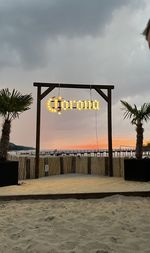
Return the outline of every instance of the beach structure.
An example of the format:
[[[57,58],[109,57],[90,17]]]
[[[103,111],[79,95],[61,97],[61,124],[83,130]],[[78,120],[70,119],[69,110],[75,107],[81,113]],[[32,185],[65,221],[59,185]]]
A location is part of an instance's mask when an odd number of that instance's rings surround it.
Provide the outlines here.
[[[57,150],[41,151],[39,159],[39,172],[38,177],[42,177],[56,175],[67,174],[71,173],[78,174],[84,174],[104,176],[109,176],[108,161],[108,150],[104,149],[105,150]],[[19,180],[28,179],[35,179],[35,151],[17,151],[9,152],[8,156],[9,160],[17,160],[19,163]],[[125,147],[123,146],[117,149],[113,149],[113,177],[124,177],[124,159],[129,158],[135,158],[135,147]],[[143,151],[143,157],[147,160],[146,158],[150,157],[150,151]]]
[[[39,158],[40,150],[40,134],[41,114],[41,102],[44,97],[48,95],[51,91],[57,87],[58,88],[64,88],[71,89],[69,88],[76,89],[84,89],[95,90],[107,103],[107,109],[108,129],[108,166],[109,176],[113,176],[113,171],[112,150],[112,101],[112,89],[114,89],[114,85],[98,85],[92,84],[94,85],[88,84],[75,84],[55,83],[34,82],[33,85],[38,88],[37,89],[37,109],[36,130],[36,152],[35,173],[35,177],[38,178],[39,174],[39,162],[40,156]],[[48,88],[44,91],[42,91],[42,88]],[[107,94],[104,93],[103,90],[106,90]],[[49,109],[50,107],[50,103],[49,105]]]
[[[47,176],[71,174],[76,174],[104,176],[109,176],[108,153],[105,157],[93,155],[93,156],[89,155],[83,156],[85,155],[68,155],[64,156],[60,155],[43,155],[45,154],[39,156],[39,171],[38,178]],[[28,153],[19,154],[15,154],[10,152],[9,155],[9,160],[15,160],[19,162],[19,180],[32,179],[36,178],[36,166],[35,168],[36,160],[35,156]],[[114,177],[124,177],[124,157],[115,157],[112,159],[113,165],[113,171],[112,173]]]

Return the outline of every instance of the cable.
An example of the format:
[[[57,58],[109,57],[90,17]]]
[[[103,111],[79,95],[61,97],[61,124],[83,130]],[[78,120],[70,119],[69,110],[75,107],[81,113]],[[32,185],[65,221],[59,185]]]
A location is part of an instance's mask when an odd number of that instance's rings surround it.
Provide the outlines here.
[[[98,125],[97,114],[97,110],[95,110],[95,130],[96,144],[97,148],[99,149],[99,145],[98,134]],[[90,86],[90,99],[92,102],[92,94],[91,83]]]
[[[92,100],[92,96],[91,87],[91,83],[90,85],[90,100]]]
[[[61,115],[61,105],[60,101],[61,101],[60,88],[60,84],[59,82],[58,93],[58,103],[59,105],[58,114]]]
[[[58,97],[60,97],[60,84],[59,82],[58,93]]]
[[[96,134],[96,141],[97,147],[99,150],[99,146],[98,133],[98,124],[97,115],[97,111],[95,109],[95,122],[96,132],[95,130]]]

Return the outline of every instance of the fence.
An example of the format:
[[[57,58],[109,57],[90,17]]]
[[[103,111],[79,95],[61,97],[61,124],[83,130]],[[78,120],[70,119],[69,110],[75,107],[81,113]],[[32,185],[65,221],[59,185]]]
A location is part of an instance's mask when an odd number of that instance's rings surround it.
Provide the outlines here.
[[[86,157],[80,156],[82,157],[74,156],[61,156],[57,157],[40,157],[39,164],[39,177],[72,173],[86,174],[97,175],[107,176],[108,174],[108,157],[92,157],[88,156]],[[19,163],[19,180],[30,179],[34,179],[35,177],[35,157],[25,156],[16,156],[9,154],[8,160],[17,160]],[[123,177],[124,175],[124,158],[122,157],[114,157],[113,160],[113,173],[114,177]]]

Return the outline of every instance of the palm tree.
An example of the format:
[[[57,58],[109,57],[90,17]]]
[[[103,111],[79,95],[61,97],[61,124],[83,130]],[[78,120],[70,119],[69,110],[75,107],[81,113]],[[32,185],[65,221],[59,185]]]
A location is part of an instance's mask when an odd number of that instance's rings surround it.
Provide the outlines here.
[[[146,40],[147,40],[149,47],[150,49],[150,18],[146,26],[146,27],[143,32],[142,34],[144,35]]]
[[[128,118],[131,119],[131,124],[137,125],[136,126],[136,134],[137,132],[136,139],[136,157],[137,159],[141,159],[143,154],[143,134],[144,130],[143,128],[143,124],[144,120],[146,123],[150,118],[150,103],[144,103],[139,110],[135,104],[133,107],[125,101],[123,101],[121,100],[122,105],[125,106],[121,109],[125,110],[124,117],[124,118]]]
[[[3,118],[2,133],[0,143],[0,160],[6,160],[7,158],[7,154],[9,146],[10,133],[11,129],[11,124],[12,120],[18,117],[19,119],[19,115],[25,111],[29,109],[30,109],[30,105],[32,104],[33,99],[31,94],[23,95],[18,91],[14,89],[13,90],[11,93],[7,87],[6,89],[4,89],[0,90],[0,114]]]

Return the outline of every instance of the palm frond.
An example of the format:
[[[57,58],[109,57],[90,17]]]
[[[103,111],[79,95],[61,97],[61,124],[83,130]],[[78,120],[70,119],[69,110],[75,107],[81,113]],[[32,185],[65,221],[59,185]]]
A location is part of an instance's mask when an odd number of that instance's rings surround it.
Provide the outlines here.
[[[144,103],[141,107],[141,111],[140,109],[141,113],[141,120],[147,122],[150,118],[150,103]]]
[[[30,105],[32,104],[33,99],[31,94],[23,95],[18,91],[14,89],[13,89],[12,93],[10,92],[8,88],[6,89],[2,89],[0,92],[0,115],[4,117],[6,119],[11,119],[11,120],[17,117],[19,117],[20,113],[21,113],[29,109],[30,109]]]
[[[124,107],[121,109],[125,110],[124,117],[125,118],[133,119],[131,121],[132,124],[138,124],[136,123],[140,122],[142,123],[143,121],[147,122],[150,118],[150,103],[144,103],[139,110],[135,104],[134,105],[133,107],[125,101],[122,101],[121,99],[121,103],[122,103]]]
[[[124,119],[127,118],[132,119],[131,122],[133,124],[135,124],[136,119],[138,115],[138,111],[136,106],[135,104],[133,108],[128,102],[124,101],[121,100],[121,102],[123,106],[121,109],[124,110]]]

